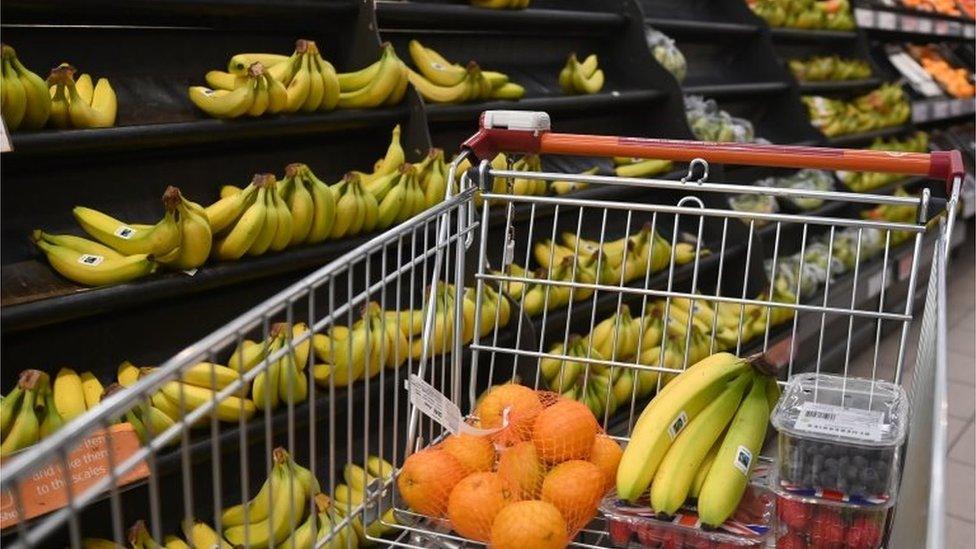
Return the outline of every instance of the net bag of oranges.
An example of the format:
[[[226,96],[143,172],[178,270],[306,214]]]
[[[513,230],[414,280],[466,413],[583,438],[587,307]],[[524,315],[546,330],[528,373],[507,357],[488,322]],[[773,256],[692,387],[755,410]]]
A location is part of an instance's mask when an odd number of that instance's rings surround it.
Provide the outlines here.
[[[397,480],[400,497],[412,511],[437,519],[446,519],[456,534],[501,549],[544,549],[565,547],[595,516],[602,497],[615,483],[617,466],[622,454],[620,445],[602,432],[596,419],[585,404],[513,383],[492,387],[479,400],[471,426],[490,431],[486,434],[459,433],[449,435],[436,444],[413,454],[405,460]]]

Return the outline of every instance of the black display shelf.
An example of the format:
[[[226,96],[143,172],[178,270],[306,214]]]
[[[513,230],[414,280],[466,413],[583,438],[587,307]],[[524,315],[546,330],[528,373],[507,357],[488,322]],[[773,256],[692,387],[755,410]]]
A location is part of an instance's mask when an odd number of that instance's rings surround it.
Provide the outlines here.
[[[381,28],[392,26],[430,28],[434,29],[487,31],[503,29],[507,31],[548,32],[570,33],[581,32],[588,34],[611,32],[627,22],[623,14],[610,11],[588,11],[573,9],[549,9],[532,7],[522,10],[497,10],[480,8],[467,5],[417,1],[399,1],[377,0],[375,4],[377,20]]]
[[[185,122],[125,126],[97,129],[63,130],[45,130],[13,133],[11,139],[15,154],[34,156],[59,156],[67,154],[119,152],[160,148],[169,149],[219,143],[224,144],[247,141],[333,134],[355,129],[392,126],[408,114],[408,106],[406,104],[396,107],[371,110],[343,110],[321,113],[233,120],[203,119]]]
[[[497,109],[544,111],[551,114],[555,113],[560,114],[570,112],[607,110],[630,106],[635,106],[664,99],[666,95],[662,90],[646,90],[604,91],[590,95],[574,95],[535,97],[528,97],[518,101],[495,101],[479,103],[452,105],[448,104],[432,104],[427,106],[427,119],[432,122],[469,121],[476,120],[481,111]]]
[[[779,27],[771,27],[770,32],[774,41],[828,42],[838,40],[856,40],[859,34],[855,31],[821,30],[819,29],[802,29]]]
[[[734,22],[684,19],[675,19],[650,16],[645,18],[645,22],[649,25],[668,34],[688,34],[693,33],[705,35],[720,34],[747,35],[759,33],[759,26],[754,24]]]
[[[245,257],[238,261],[208,264],[200,268],[191,276],[181,272],[160,272],[132,282],[114,286],[89,288],[73,283],[54,272],[43,259],[31,260],[5,265],[2,274],[3,297],[0,303],[0,320],[4,325],[4,332],[21,330],[91,315],[102,314],[115,310],[154,301],[185,298],[191,295],[221,287],[297,271],[310,270],[370,240],[376,234],[368,234],[312,246],[302,247],[256,257]]]
[[[711,84],[684,86],[683,89],[686,94],[693,94],[716,98],[735,97],[752,97],[770,94],[782,93],[790,89],[789,83],[778,81],[773,81],[769,82],[742,83],[732,84]]]
[[[827,138],[827,143],[833,147],[848,147],[862,145],[866,145],[876,138],[881,137],[889,137],[910,131],[914,128],[909,124],[899,125],[881,128],[865,132],[849,134],[832,137]]]
[[[257,28],[297,26],[302,27],[310,25],[309,18],[342,16],[357,13],[360,4],[355,0],[279,0],[273,3],[260,0],[92,0],[84,2],[65,2],[61,0],[11,0],[4,3],[4,24],[16,24],[49,23],[53,17],[63,23],[75,24],[170,25],[213,25]]]
[[[855,9],[859,26],[873,36],[911,41],[962,41],[971,43],[976,34],[976,21],[964,15],[958,17],[917,10],[898,5],[885,5],[878,2],[857,2]]]
[[[848,93],[869,90],[880,86],[883,81],[879,78],[871,77],[873,78],[850,80],[826,81],[799,81],[799,88],[802,95],[821,94]]]

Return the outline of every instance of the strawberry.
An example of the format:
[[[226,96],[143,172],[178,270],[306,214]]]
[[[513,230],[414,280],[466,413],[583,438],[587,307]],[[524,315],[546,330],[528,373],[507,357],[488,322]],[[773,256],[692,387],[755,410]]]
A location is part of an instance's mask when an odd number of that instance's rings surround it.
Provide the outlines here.
[[[673,531],[665,531],[663,536],[661,549],[684,549],[685,547],[683,535],[681,533]]]
[[[806,549],[806,544],[803,538],[799,534],[789,533],[777,539],[776,548],[779,549]]]
[[[845,526],[839,513],[827,508],[821,508],[813,522],[811,528],[811,546],[826,549],[839,549],[843,547],[844,543]]]
[[[881,531],[878,525],[871,518],[864,515],[859,515],[855,520],[853,525],[849,529],[846,538],[847,549],[874,549],[880,545],[881,539]]]
[[[778,516],[792,531],[801,532],[806,529],[813,515],[813,506],[802,501],[779,497],[777,503]]]
[[[629,542],[632,531],[631,525],[626,522],[611,519],[609,522],[609,535],[612,542],[617,546],[625,545]]]

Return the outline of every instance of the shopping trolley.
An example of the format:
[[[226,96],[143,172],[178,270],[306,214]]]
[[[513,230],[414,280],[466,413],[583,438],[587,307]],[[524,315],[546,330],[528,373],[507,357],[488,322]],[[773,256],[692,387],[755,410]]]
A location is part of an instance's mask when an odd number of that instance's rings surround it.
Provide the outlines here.
[[[959,153],[906,154],[762,145],[735,145],[554,133],[545,113],[492,111],[482,114],[481,127],[452,162],[446,201],[328,264],[188,348],[98,406],[72,425],[2,463],[3,516],[13,524],[3,532],[15,546],[81,545],[83,537],[101,537],[125,544],[128,526],[142,520],[155,541],[199,520],[217,532],[224,531],[221,509],[253,498],[282,448],[317,477],[336,515],[312,526],[317,547],[353,546],[351,531],[366,541],[406,547],[479,545],[454,534],[443,520],[414,513],[397,495],[395,475],[379,474],[361,486],[360,498],[335,498],[346,468],[377,456],[397,466],[410,454],[441,440],[470,416],[478,397],[490,386],[512,380],[540,389],[561,390],[541,374],[540,360],[570,358],[562,351],[573,334],[589,334],[597,323],[627,307],[635,318],[653,313],[683,325],[683,338],[642,358],[618,356],[616,341],[607,356],[573,356],[573,360],[616,372],[655,373],[658,386],[702,355],[724,348],[740,354],[764,351],[783,382],[799,371],[827,371],[904,383],[912,378],[913,422],[906,455],[931,465],[933,483],[940,479],[944,448],[944,353],[937,352],[944,335],[944,266],[962,172]],[[282,324],[307,323],[308,328],[256,361],[251,369],[191,407],[184,391],[176,397],[185,417],[120,454],[108,443],[102,457],[105,474],[88,483],[64,482],[62,502],[43,513],[31,512],[29,491],[40,472],[69,469],[75,452],[93,439],[112,436],[115,425],[201,362],[223,363],[249,339],[260,342],[281,333]],[[757,187],[708,182],[710,163],[922,174],[947,183],[945,201],[925,189],[917,197]],[[528,154],[655,158],[688,163],[686,175],[678,180],[513,171],[514,158]],[[243,402],[257,378],[308,343],[307,398],[247,414]],[[653,391],[639,395],[636,386],[622,402],[601,394],[598,418],[605,432],[623,442]],[[923,260],[930,248],[933,258],[920,352],[911,376],[905,376],[906,350]],[[728,196],[766,194],[783,200],[812,199],[824,203],[815,213],[733,211]],[[720,339],[717,324],[705,328],[706,339],[693,340],[693,315],[679,316],[679,305],[693,311],[697,305],[731,309],[739,329]],[[514,195],[517,179],[570,182],[589,187],[563,197]],[[366,328],[362,346],[341,345],[338,330],[374,325],[381,335],[391,325],[407,336],[406,347],[384,345]],[[592,548],[608,545],[606,526],[597,518],[572,543]],[[338,347],[348,364],[361,359],[367,373],[352,382],[340,379]],[[861,214],[879,206],[911,210],[909,216],[890,221]],[[882,356],[881,337],[895,330],[901,339],[896,356]],[[315,379],[322,346],[333,362],[332,374]],[[853,352],[863,346],[872,351],[867,366],[855,365]],[[294,518],[295,508],[290,499],[269,509]],[[488,162],[502,151],[508,155],[508,169],[495,169]],[[928,494],[929,482],[915,478],[913,494]],[[941,508],[936,484],[932,484],[931,510]],[[647,239],[640,256],[630,238]],[[228,419],[227,404],[237,404],[238,417]],[[895,278],[904,278],[903,291],[895,296]],[[305,510],[323,503],[310,495]],[[617,256],[605,251],[617,241]],[[940,539],[930,532],[930,548]]]

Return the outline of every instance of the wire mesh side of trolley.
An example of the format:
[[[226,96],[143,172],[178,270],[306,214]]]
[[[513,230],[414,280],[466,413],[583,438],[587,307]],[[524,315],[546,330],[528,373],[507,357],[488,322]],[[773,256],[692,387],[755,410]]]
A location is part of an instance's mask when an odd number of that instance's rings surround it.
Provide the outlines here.
[[[692,162],[681,181],[515,171],[515,152],[639,156],[610,150],[629,138],[556,135],[546,150],[547,129],[521,128],[500,131],[510,144],[507,169],[494,169],[487,161],[497,150],[492,150],[465,176],[479,188],[481,200],[475,273],[477,296],[470,364],[458,371],[468,392],[451,396],[462,411],[473,410],[480,395],[492,385],[513,381],[535,388],[582,399],[595,372],[612,382],[598,386],[600,403],[586,401],[606,432],[625,442],[641,410],[666,381],[703,357],[720,350],[741,354],[763,352],[779,371],[780,384],[796,373],[812,371],[904,383],[911,321],[916,318],[915,293],[931,250],[944,260],[958,195],[959,177],[949,178],[948,200],[936,198],[925,188],[917,197],[746,186],[706,182],[708,164],[687,152],[674,154]],[[814,213],[754,213],[731,210],[726,199],[735,194],[764,194],[787,200],[812,199],[822,203]],[[516,179],[567,182],[591,186],[585,197],[520,195],[513,192]],[[514,308],[507,328],[496,322],[487,333],[480,329],[485,294],[492,292],[507,295]],[[475,544],[448,533],[437,520],[416,528],[407,546]],[[647,348],[643,321],[653,316],[664,326],[665,340],[674,321],[673,353],[663,344]],[[624,306],[641,329],[630,349],[621,349]],[[575,546],[596,547],[606,543],[605,532],[597,523],[572,542]],[[731,314],[713,314],[711,325],[701,327],[706,339],[693,341],[696,306]],[[609,351],[595,356],[595,328],[611,318]],[[649,380],[653,387],[645,391],[632,381],[624,396],[614,394],[614,380],[624,375]],[[891,221],[860,214],[880,208],[901,209]],[[602,140],[593,152],[566,144],[580,138]],[[563,374],[570,363],[584,364],[569,388]],[[884,349],[881,339],[889,333],[899,334],[897,350]],[[590,339],[583,354],[568,351],[575,341]],[[920,356],[915,372],[936,367],[927,357]],[[867,363],[855,363],[854,352],[866,347]],[[547,379],[543,365],[546,361],[560,373]],[[825,273],[813,276],[812,261],[822,262]],[[718,336],[730,317],[732,338]],[[661,142],[659,154],[684,143]],[[875,157],[869,167],[891,170]],[[469,151],[479,147],[479,135],[474,136]],[[746,339],[748,323],[758,327]],[[639,236],[648,242],[626,243]]]
[[[436,281],[442,296],[454,281],[450,268],[472,228],[465,228],[469,196],[456,196],[366,242],[245,313],[142,376],[132,387],[104,399],[97,407],[65,429],[4,460],[2,470],[3,512],[17,523],[4,532],[5,542],[17,547],[58,546],[81,548],[83,538],[103,538],[127,547],[128,527],[141,519],[153,539],[160,543],[168,533],[180,535],[183,522],[200,520],[222,533],[221,510],[253,498],[271,470],[279,446],[318,478],[323,492],[332,497],[347,464],[365,465],[372,455],[391,463],[401,463],[408,418],[406,395],[400,388],[421,359],[428,377],[443,391],[450,380],[451,353],[421,358],[419,323],[435,272],[447,272]],[[135,450],[119,454],[113,444],[105,444],[99,463],[105,473],[93,482],[63,481],[76,449],[107,433],[130,413],[150,405],[165,386],[184,378],[188,370],[201,363],[229,364],[230,355],[248,340],[261,342],[301,322],[308,328],[215,392],[206,402],[194,402],[184,384],[176,395],[185,417],[161,432],[151,432]],[[334,369],[329,376],[319,376],[322,360],[315,348],[331,328],[355,327],[370,307],[386,312],[375,317],[379,330],[390,328],[403,331],[407,347],[395,346],[390,355],[367,329],[360,346],[344,345],[346,364],[365,363],[361,378],[347,383]],[[244,403],[259,376],[303,346],[311,347],[304,369],[307,395],[303,400],[282,398],[276,409],[266,406],[253,412]],[[319,546],[353,545],[351,537],[336,538],[340,531],[352,532],[355,520],[367,525],[391,506],[391,477],[369,483],[363,502],[331,500],[343,519],[333,521],[329,532],[316,532]],[[32,480],[56,470],[62,481],[65,504],[39,516],[27,515]],[[295,513],[294,502],[270,500],[270,513]],[[252,544],[258,526],[245,520],[243,546]],[[291,397],[300,392],[296,382],[283,391]],[[426,421],[417,421],[421,437],[429,432]],[[328,341],[335,354],[338,336]],[[442,349],[454,345],[445,336]],[[304,509],[316,509],[311,498]],[[216,386],[214,369],[209,370]]]

